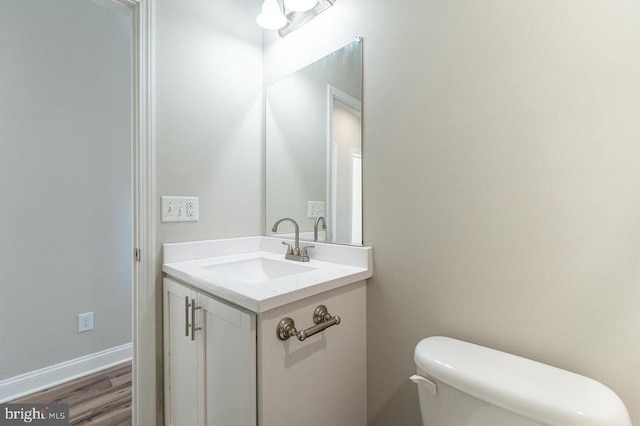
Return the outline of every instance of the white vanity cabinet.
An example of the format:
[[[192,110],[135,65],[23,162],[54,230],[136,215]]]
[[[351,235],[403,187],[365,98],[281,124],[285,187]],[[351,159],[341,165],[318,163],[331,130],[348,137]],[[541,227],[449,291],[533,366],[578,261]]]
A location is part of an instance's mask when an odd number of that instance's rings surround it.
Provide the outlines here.
[[[372,276],[372,248],[315,243],[313,256],[307,263],[286,259],[282,251],[282,240],[269,237],[244,237],[234,239],[168,244],[163,245],[164,311],[165,426],[366,426],[366,279]],[[278,331],[280,323],[286,326]]]
[[[227,305],[177,282],[170,278],[164,278],[165,409],[166,425],[281,426],[364,426],[366,422],[366,297],[364,281],[313,296],[258,314],[250,314]],[[290,317],[299,331],[313,326],[313,312],[318,305],[325,305],[330,314],[340,316],[341,322],[301,341],[294,336],[283,342],[277,337],[276,330],[281,318]],[[196,305],[195,323],[191,324],[192,300]]]
[[[165,425],[177,426],[218,425],[256,426],[256,316],[231,307],[166,277],[164,283],[164,351]]]

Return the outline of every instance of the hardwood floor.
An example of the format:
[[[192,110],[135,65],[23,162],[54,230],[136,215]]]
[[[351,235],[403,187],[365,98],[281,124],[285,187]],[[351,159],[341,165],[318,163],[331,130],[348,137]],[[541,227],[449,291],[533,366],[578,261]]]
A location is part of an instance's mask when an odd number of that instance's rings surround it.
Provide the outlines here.
[[[111,426],[132,425],[131,401],[132,381],[131,363],[127,362],[100,372],[14,400],[13,403],[69,403],[69,411],[70,425],[98,425]]]

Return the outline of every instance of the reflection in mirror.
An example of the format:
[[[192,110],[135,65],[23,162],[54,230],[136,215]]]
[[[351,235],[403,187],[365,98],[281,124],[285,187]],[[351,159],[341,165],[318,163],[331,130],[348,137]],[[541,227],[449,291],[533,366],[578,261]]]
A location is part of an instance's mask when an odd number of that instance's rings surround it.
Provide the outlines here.
[[[271,85],[266,88],[266,227],[268,232],[278,218],[291,217],[300,225],[300,238],[305,240],[362,245],[362,120],[361,104],[362,94],[362,41],[358,40]],[[281,226],[277,235],[292,235],[294,229]]]

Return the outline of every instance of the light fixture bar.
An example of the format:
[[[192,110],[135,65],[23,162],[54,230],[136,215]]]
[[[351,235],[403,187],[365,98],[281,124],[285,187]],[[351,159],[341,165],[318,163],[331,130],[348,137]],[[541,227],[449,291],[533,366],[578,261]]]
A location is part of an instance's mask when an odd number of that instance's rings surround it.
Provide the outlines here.
[[[285,9],[289,10],[289,11],[302,12],[308,11],[317,5],[317,0],[284,0],[284,5]]]
[[[316,16],[330,7],[333,6],[336,0],[319,0],[316,6],[309,10],[304,12],[290,12],[285,15],[289,23],[278,31],[279,35],[283,37],[288,34],[297,29],[308,22]]]

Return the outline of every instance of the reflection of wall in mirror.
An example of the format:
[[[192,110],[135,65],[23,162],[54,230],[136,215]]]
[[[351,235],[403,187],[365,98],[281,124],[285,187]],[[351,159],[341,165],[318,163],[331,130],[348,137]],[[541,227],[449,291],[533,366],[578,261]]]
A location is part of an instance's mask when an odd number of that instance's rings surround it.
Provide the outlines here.
[[[297,221],[303,231],[313,231],[313,220],[307,218],[307,204],[309,200],[324,201],[326,196],[325,177],[325,114],[326,108],[323,88],[305,75],[297,73],[275,84],[267,89],[266,124],[267,131],[266,170],[267,197],[266,201],[267,215],[266,221],[269,227],[280,217],[291,217]],[[288,232],[292,230],[284,227],[281,232]]]

